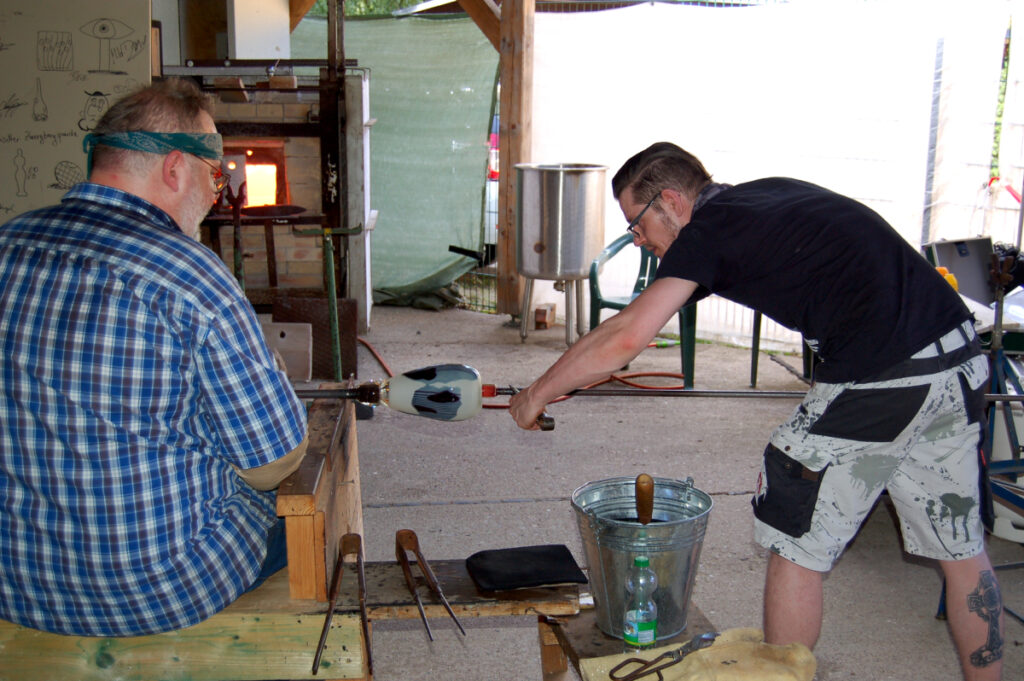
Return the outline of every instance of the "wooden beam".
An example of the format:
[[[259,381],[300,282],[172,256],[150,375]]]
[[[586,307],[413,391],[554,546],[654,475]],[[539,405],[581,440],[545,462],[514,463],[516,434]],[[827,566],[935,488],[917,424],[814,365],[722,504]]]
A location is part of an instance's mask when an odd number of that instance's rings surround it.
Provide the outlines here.
[[[500,12],[493,0],[458,0],[458,3],[474,21],[496,50],[500,51],[501,28]]]
[[[290,27],[290,31],[294,31],[298,24],[306,15],[315,3],[315,0],[289,0]]]
[[[515,165],[531,160],[532,130],[533,34],[535,10],[535,0],[503,0],[501,7],[500,79],[500,137],[501,171],[499,183],[499,197],[497,267],[497,313],[515,316],[529,312],[520,308],[524,283],[516,268],[516,234],[517,230],[516,209],[517,198]]]

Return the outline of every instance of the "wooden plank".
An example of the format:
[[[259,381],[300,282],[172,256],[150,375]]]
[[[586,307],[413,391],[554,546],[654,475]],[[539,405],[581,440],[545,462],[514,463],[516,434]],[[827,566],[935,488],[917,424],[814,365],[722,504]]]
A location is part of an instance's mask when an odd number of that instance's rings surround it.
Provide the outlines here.
[[[282,679],[362,679],[366,676],[358,615],[335,615],[318,676],[311,675],[312,660],[323,623],[323,618],[283,613],[238,613],[229,608],[205,621],[183,630],[148,636],[117,638],[63,636],[39,631],[0,621],[0,678],[22,681],[110,681],[116,679],[120,681],[211,681],[229,679],[240,681]]]
[[[338,521],[337,529],[339,534],[352,533],[363,535],[363,522],[361,496],[360,468],[358,450],[358,438],[354,402],[350,401],[346,408],[346,427],[342,434],[340,445],[344,463],[344,471],[339,488],[338,497],[341,501],[335,511]]]
[[[313,543],[310,548],[311,558],[313,565],[313,577],[316,588],[316,600],[325,602],[329,599],[328,586],[328,580],[332,574],[334,560],[329,557],[334,554],[328,554],[327,549],[328,536],[325,529],[325,515],[319,512],[314,515],[314,534]],[[303,594],[291,593],[291,598],[303,598]]]
[[[323,573],[324,559],[322,529],[317,527],[317,515],[293,515],[285,518],[288,561],[289,568],[288,572],[291,597],[297,599],[311,599],[326,600],[324,581],[321,577]],[[316,549],[319,543],[319,553]]]
[[[445,596],[458,616],[478,617],[540,614],[554,616],[569,616],[579,612],[579,591],[576,585],[487,592],[478,589],[466,569],[464,560],[432,560],[427,556]],[[419,618],[419,612],[405,583],[401,569],[396,562],[375,562],[365,564],[367,591],[367,608],[371,619],[404,619]],[[413,574],[417,581],[424,609],[428,617],[448,618],[444,607],[422,580],[422,574],[413,563]],[[338,609],[345,612],[358,611],[356,580],[344,575]]]
[[[568,671],[568,661],[557,636],[547,618],[541,615],[538,619],[538,635],[540,647],[542,671],[545,681],[552,681],[565,677],[564,673]]]
[[[597,624],[597,614],[595,609],[588,609],[580,612],[577,616],[549,621],[552,625],[551,630],[557,637],[563,650],[578,672],[582,660],[623,653],[623,644],[621,639],[610,636],[601,631]],[[658,641],[658,646],[676,643],[682,644],[697,635],[717,630],[699,608],[691,601],[687,613],[687,621],[685,629],[674,637]]]
[[[309,410],[307,418],[309,439],[306,455],[298,470],[281,483],[278,490],[277,503],[277,512],[278,516],[303,515],[310,515],[317,510],[315,495],[327,468],[328,454],[337,435],[337,423],[339,414],[343,406],[343,400],[315,400]],[[325,384],[321,387],[327,388],[338,384]]]
[[[361,535],[363,531],[355,411],[354,401],[319,399],[313,402],[309,412],[309,443],[306,457],[298,470],[281,484],[278,491],[277,512],[286,519],[291,597],[298,599],[314,599],[325,602],[328,598],[327,585],[334,568],[341,538],[345,533],[354,532]],[[325,383],[320,386],[325,389],[341,387],[338,383]]]
[[[315,3],[315,0],[289,0],[290,31],[294,31],[297,26],[306,15]]]
[[[529,313],[520,309],[524,283],[516,268],[517,197],[515,165],[531,160],[532,134],[533,40],[535,0],[504,0],[501,5],[500,40],[500,137],[501,171],[499,182],[499,198],[497,260],[497,313],[516,315]]]
[[[328,457],[330,472],[317,494],[318,517],[323,518],[318,538],[322,545],[320,549],[324,558],[321,562],[323,569],[318,572],[319,587],[317,598],[323,601],[328,599],[327,585],[332,575],[343,535],[351,531],[362,535],[361,497],[358,482],[358,460],[356,442],[355,402],[346,401],[339,415],[335,430],[331,437],[332,444]],[[340,384],[323,384],[323,388],[335,387]]]

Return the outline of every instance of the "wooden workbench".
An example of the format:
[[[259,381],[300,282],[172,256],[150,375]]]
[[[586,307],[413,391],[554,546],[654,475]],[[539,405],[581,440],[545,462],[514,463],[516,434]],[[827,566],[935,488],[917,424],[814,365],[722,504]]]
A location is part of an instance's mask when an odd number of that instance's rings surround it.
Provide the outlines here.
[[[143,681],[178,679],[192,681],[254,681],[274,679],[369,680],[361,623],[355,563],[344,564],[339,600],[317,677],[310,670],[327,609],[327,587],[343,533],[362,533],[357,444],[353,403],[340,400],[316,400],[309,410],[310,448],[301,468],[279,488],[277,512],[287,520],[289,566],[206,621],[186,629],[149,636],[118,638],[82,637],[49,634],[0,620],[0,681]],[[567,671],[567,663],[620,651],[621,642],[599,632],[593,611],[581,611],[578,585],[486,592],[476,588],[462,560],[431,560],[431,566],[457,617],[537,616],[544,678],[555,679]],[[368,621],[419,618],[419,612],[396,561],[364,564]],[[447,617],[446,611],[422,582],[422,575],[414,565],[413,572],[427,617]],[[710,624],[693,605],[687,632],[710,630]]]
[[[177,679],[197,681],[296,679],[322,681],[368,679],[359,615],[358,584],[354,566],[345,565],[338,604],[317,677],[311,674],[312,663],[328,605],[315,599],[299,600],[289,598],[289,577],[287,568],[268,579],[260,588],[241,597],[223,611],[194,627],[157,635],[120,638],[80,637],[51,634],[0,621],[0,679],[15,681],[146,681]],[[462,560],[430,561],[453,610],[460,618],[535,614],[547,618],[569,617],[580,611],[577,586],[525,589],[512,592],[480,592],[475,588]],[[367,605],[369,621],[420,617],[397,563],[366,563]],[[421,583],[420,592],[427,617],[448,617],[440,602]],[[414,566],[414,577],[421,579]]]

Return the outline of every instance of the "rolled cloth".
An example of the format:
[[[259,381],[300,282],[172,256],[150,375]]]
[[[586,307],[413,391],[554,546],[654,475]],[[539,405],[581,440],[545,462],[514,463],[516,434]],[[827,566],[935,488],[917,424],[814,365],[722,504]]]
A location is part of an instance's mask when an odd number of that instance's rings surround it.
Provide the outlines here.
[[[172,133],[144,131],[129,131],[100,134],[88,133],[83,140],[83,150],[87,155],[87,171],[91,173],[93,149],[99,145],[158,154],[165,154],[177,150],[205,158],[219,160],[223,154],[222,135],[214,133],[196,133],[178,132]]]

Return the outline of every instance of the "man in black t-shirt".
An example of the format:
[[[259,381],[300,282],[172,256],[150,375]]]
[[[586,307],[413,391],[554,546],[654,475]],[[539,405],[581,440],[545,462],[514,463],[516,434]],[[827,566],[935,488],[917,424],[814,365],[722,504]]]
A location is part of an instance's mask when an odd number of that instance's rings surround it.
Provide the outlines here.
[[[988,371],[967,308],[948,284],[890,225],[863,204],[806,182],[774,177],[733,186],[714,183],[698,159],[671,143],[657,143],[628,160],[613,178],[612,186],[637,244],[662,259],[655,281],[626,308],[575,343],[547,372],[511,399],[511,414],[520,426],[531,430],[547,403],[573,390],[603,379],[638,355],[681,307],[713,293],[754,308],[802,334],[821,357],[814,384],[793,416],[771,434],[753,501],[756,540],[770,551],[765,584],[764,631],[768,643],[815,645],[822,623],[822,580],[870,512],[881,493],[887,490],[900,517],[904,546],[909,553],[938,560],[946,579],[949,622],[966,680],[1002,678],[1002,597],[984,546],[981,484],[987,484],[979,459]]]

